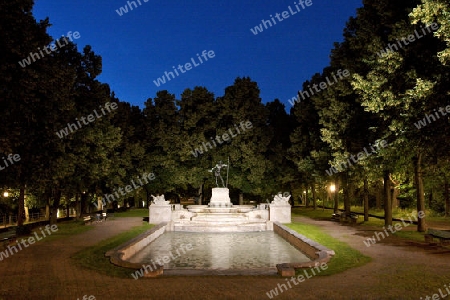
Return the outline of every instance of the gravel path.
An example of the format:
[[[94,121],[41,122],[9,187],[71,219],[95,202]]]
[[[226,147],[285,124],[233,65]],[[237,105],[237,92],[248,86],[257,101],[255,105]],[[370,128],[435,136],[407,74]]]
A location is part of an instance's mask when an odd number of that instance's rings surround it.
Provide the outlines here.
[[[0,262],[0,300],[13,299],[81,299],[85,295],[93,295],[97,299],[264,299],[269,299],[266,293],[280,285],[287,283],[285,278],[270,276],[173,276],[154,279],[146,278],[135,280],[103,276],[95,272],[76,267],[70,257],[78,251],[141,224],[142,218],[115,218],[117,219],[94,225],[93,230],[68,238],[45,242],[39,242]],[[374,233],[365,229],[350,227],[327,221],[316,221],[301,217],[293,217],[294,221],[318,225],[331,235],[347,243],[373,259],[369,264],[332,276],[317,276],[297,284],[291,283],[291,287],[273,299],[420,299],[438,292],[439,287],[445,293],[444,284],[450,285],[450,252],[436,247],[426,247],[422,245],[393,242],[389,237],[367,248],[363,241]],[[423,283],[409,279],[408,274],[422,274],[434,286],[427,286]]]

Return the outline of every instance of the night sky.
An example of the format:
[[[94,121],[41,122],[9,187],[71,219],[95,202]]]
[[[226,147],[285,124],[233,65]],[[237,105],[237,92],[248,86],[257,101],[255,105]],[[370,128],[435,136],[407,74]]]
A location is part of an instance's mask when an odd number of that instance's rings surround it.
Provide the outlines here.
[[[329,63],[329,55],[334,43],[342,41],[343,29],[349,17],[355,15],[356,9],[363,5],[361,0],[320,1],[312,0],[299,4],[298,0],[288,1],[216,1],[196,0],[192,2],[135,0],[137,7],[130,2],[132,10],[125,0],[84,0],[70,1],[36,0],[33,14],[38,21],[48,16],[52,25],[48,33],[55,38],[77,30],[81,37],[75,41],[80,52],[85,45],[91,45],[95,53],[103,57],[103,72],[98,79],[109,85],[119,99],[141,107],[148,98],[154,98],[158,90],[167,90],[178,98],[184,89],[202,85],[218,96],[222,96],[226,87],[233,84],[236,77],[248,76],[259,85],[263,103],[279,98],[290,109],[289,99],[296,96],[298,90],[302,90],[302,83],[316,73],[320,73]],[[166,73],[172,79],[157,87],[154,82]],[[263,26],[262,31],[255,35],[251,30],[260,25],[264,18],[267,28]],[[128,11],[121,16],[115,11],[126,6]],[[205,49],[208,60],[201,56]],[[214,51],[214,56],[208,56],[208,51]],[[188,62],[191,67],[189,71],[185,67]],[[183,74],[177,65],[182,65]],[[178,75],[173,69],[175,65]]]

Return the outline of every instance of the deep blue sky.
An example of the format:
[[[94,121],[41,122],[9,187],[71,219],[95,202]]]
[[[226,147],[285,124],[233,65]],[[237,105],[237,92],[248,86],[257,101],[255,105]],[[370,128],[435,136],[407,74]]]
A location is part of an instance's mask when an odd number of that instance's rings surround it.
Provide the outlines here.
[[[248,76],[259,85],[263,103],[279,98],[290,109],[289,101],[302,87],[302,83],[329,64],[329,55],[334,42],[342,41],[343,29],[349,17],[355,15],[356,9],[362,6],[362,0],[312,0],[312,5],[297,12],[294,2],[298,4],[298,0],[260,1],[216,0],[172,1],[140,0],[141,5],[135,0],[137,7],[120,16],[115,10],[127,5],[127,0],[84,0],[70,1],[36,0],[33,14],[38,21],[48,16],[52,25],[48,33],[55,38],[77,30],[82,37],[76,41],[80,52],[85,45],[91,45],[95,53],[103,57],[103,72],[98,80],[108,83],[119,99],[141,107],[147,98],[154,98],[157,91],[166,89],[178,98],[184,89],[203,85],[217,96],[222,96],[226,87],[232,85],[236,77]],[[189,62],[204,50],[214,50],[215,57],[159,87],[152,83],[166,71],[173,71],[172,67]],[[255,35],[249,29],[261,24],[261,19],[270,20],[270,16],[288,10],[290,17]],[[293,16],[289,11],[288,5],[297,13]]]

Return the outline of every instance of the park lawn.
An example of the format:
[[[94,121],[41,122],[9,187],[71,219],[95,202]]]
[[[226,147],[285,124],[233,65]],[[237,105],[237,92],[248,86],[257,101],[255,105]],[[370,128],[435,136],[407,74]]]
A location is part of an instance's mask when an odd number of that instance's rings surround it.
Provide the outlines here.
[[[331,220],[331,215],[333,211],[330,209],[324,209],[326,210],[318,209],[314,210],[311,208],[297,208],[292,209],[293,215],[299,215],[307,217],[318,220]],[[410,240],[424,242],[424,233],[413,230],[403,230],[397,231],[392,235],[388,229],[389,234],[399,238]],[[363,217],[359,216],[357,223],[360,226],[375,228],[379,231],[383,231],[385,229],[384,224],[384,220],[372,217],[369,217],[369,221],[363,221]],[[446,219],[442,217],[427,217],[427,221],[431,223],[435,221],[441,221],[443,220],[448,221],[448,218]],[[407,216],[411,216],[411,212],[407,212],[403,210],[397,210],[402,212],[397,214],[398,216],[402,215],[405,221],[409,220]],[[395,226],[396,223],[399,223],[403,229],[404,225],[401,221],[393,221],[391,226]],[[358,212],[359,211],[352,206],[352,211]],[[411,224],[411,225],[407,227],[415,227],[416,225]],[[378,213],[373,213],[376,215]],[[383,215],[379,213],[381,216]]]
[[[317,274],[319,275],[330,275],[340,273],[348,269],[362,266],[371,261],[371,258],[350,247],[349,245],[334,238],[324,232],[319,227],[312,225],[300,223],[292,223],[285,225],[310,239],[315,241],[330,249],[335,251],[335,254],[327,264],[328,268]],[[297,270],[298,275],[304,271],[302,270]]]
[[[132,208],[134,209],[129,209],[125,212],[116,212],[114,213],[114,217],[149,217],[149,210],[146,208]]]
[[[333,212],[333,210],[327,209],[323,210],[322,208],[318,208],[315,210],[312,208],[296,207],[291,209],[293,210],[291,211],[293,215],[298,215],[308,217],[313,219],[322,220],[330,220]]]
[[[93,229],[93,226],[84,225],[84,221],[74,220],[69,221],[57,222],[58,231],[54,232],[50,235],[48,235],[46,229],[45,231],[45,226],[40,227],[33,230],[35,232],[40,236],[42,236],[41,229],[47,235],[44,240],[46,242],[55,240],[63,237],[67,237],[79,234]]]
[[[106,252],[115,248],[152,228],[155,225],[144,223],[143,225],[137,226],[126,232],[124,232],[116,236],[103,241],[94,246],[82,250],[78,252],[71,258],[75,260],[76,264],[82,267],[93,270],[105,275],[123,278],[131,278],[131,274],[136,270],[120,267],[115,265],[110,262],[109,257],[105,257]]]

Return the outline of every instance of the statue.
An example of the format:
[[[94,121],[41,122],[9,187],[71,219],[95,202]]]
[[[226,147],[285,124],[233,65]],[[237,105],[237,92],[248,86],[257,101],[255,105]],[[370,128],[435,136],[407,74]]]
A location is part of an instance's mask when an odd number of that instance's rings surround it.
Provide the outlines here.
[[[272,202],[273,205],[290,205],[289,203],[289,199],[291,196],[290,194],[286,192],[283,195],[280,191],[278,194],[274,196],[274,200]]]
[[[222,184],[222,185],[225,189],[226,186],[222,177],[220,173],[220,172],[223,167],[227,167],[229,165],[223,164],[222,165],[222,161],[219,161],[219,162],[215,167],[210,170],[209,171],[209,172],[213,172],[214,171],[215,178],[216,180],[216,184],[218,188],[219,186],[218,179],[219,177]]]
[[[165,205],[170,204],[170,201],[166,201],[164,197],[164,195],[163,193],[160,197],[159,195],[157,196],[151,195],[151,196],[153,199],[153,204],[158,205]]]

